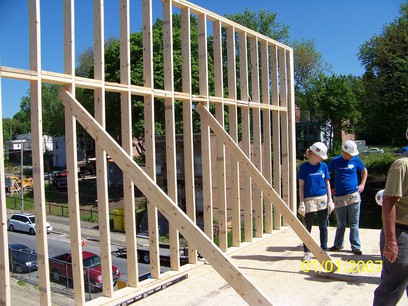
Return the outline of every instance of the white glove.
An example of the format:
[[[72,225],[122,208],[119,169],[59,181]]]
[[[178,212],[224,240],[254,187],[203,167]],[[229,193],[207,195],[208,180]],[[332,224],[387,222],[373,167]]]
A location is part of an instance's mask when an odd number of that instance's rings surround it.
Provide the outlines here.
[[[304,217],[305,215],[305,205],[303,201],[301,201],[299,205],[298,212],[298,213]]]
[[[334,204],[332,200],[329,200],[327,207],[328,209],[328,214],[330,215],[334,210]]]

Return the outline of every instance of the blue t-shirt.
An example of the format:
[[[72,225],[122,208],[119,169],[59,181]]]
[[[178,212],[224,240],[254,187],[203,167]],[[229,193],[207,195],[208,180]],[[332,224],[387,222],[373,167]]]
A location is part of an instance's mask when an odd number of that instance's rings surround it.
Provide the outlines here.
[[[336,196],[342,196],[353,193],[357,191],[358,181],[357,171],[362,171],[366,169],[364,164],[358,156],[354,156],[351,160],[346,160],[340,155],[332,159],[328,166],[330,173],[334,172],[334,186],[336,190]]]
[[[305,198],[325,195],[327,193],[325,180],[331,178],[329,173],[327,164],[322,162],[314,166],[308,162],[301,164],[299,169],[299,173],[298,178],[304,180],[304,196]]]

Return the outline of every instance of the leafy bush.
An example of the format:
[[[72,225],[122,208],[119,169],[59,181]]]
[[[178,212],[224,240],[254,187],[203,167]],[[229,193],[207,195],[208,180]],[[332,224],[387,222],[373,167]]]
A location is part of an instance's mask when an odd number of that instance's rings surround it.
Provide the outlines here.
[[[383,153],[385,154],[380,154],[362,155],[361,158],[367,168],[369,172],[369,175],[375,174],[380,175],[387,175],[388,170],[391,165],[396,159],[397,157],[391,153]]]

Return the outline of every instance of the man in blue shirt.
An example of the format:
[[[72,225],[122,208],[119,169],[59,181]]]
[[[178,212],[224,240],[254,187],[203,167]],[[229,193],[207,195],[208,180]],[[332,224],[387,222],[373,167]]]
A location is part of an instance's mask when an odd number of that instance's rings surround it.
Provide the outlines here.
[[[350,227],[350,242],[352,252],[357,255],[362,255],[361,246],[359,236],[359,228],[360,206],[361,201],[360,194],[364,190],[368,174],[368,172],[364,164],[358,156],[359,152],[356,143],[351,140],[347,140],[342,146],[342,155],[337,156],[329,163],[328,168],[330,173],[334,173],[334,188],[333,192],[334,198],[334,203],[337,220],[337,226],[334,244],[328,251],[334,251],[342,249],[346,224],[348,219]],[[358,181],[358,172],[361,172],[361,182]]]

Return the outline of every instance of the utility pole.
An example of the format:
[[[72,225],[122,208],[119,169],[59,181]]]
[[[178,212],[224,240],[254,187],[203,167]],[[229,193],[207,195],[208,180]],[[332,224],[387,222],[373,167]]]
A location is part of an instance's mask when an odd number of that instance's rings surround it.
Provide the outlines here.
[[[24,143],[22,138],[20,144],[21,144],[20,164],[20,180],[21,188],[20,186],[21,204],[21,212],[25,211],[24,210],[24,195],[23,174],[23,165],[24,147]]]

